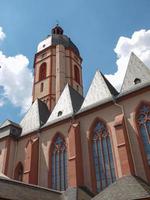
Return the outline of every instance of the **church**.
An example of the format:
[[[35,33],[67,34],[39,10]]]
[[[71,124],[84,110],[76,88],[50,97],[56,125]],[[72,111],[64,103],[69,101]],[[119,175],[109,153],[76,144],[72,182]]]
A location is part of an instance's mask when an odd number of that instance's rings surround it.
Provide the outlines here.
[[[23,117],[20,123],[16,123],[8,119],[0,125],[0,199],[5,200],[29,200],[33,199],[40,200],[112,200],[150,199],[150,70],[133,52],[131,54],[126,72],[120,92],[118,92],[115,88],[100,71],[96,72],[88,91],[84,98],[83,93],[82,68],[82,59],[78,48],[64,32],[60,26],[56,25],[51,31],[50,35],[38,44],[36,53],[34,59],[34,77],[32,97],[32,104],[27,112]]]

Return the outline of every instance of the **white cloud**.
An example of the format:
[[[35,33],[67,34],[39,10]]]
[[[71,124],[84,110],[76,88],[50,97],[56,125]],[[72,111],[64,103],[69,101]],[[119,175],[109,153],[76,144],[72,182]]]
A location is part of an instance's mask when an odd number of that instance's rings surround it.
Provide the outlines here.
[[[4,40],[4,39],[6,36],[4,32],[3,31],[2,27],[0,27],[0,39],[1,41]]]
[[[0,107],[3,107],[5,103],[6,102],[2,99],[0,99]]]
[[[111,83],[119,90],[123,81],[129,59],[131,52],[134,52],[149,68],[150,66],[150,30],[140,30],[135,32],[134,32],[131,37],[131,38],[121,36],[118,41],[116,46],[114,50],[117,55],[117,62],[116,60],[117,67],[117,71],[113,74],[107,74],[106,76]]]
[[[2,88],[1,94],[2,98],[0,100],[0,107],[4,105],[5,99],[9,100],[14,106],[19,107],[21,108],[21,112],[23,113],[28,109],[31,104],[32,90],[32,86],[33,76],[31,71],[28,67],[29,63],[29,60],[24,55],[18,54],[20,55],[10,56],[6,56],[1,50],[0,53],[0,85],[3,89]]]

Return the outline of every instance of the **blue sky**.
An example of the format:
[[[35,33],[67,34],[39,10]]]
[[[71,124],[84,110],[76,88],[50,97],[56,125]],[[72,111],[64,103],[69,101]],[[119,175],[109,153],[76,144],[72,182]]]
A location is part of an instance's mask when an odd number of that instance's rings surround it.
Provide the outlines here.
[[[31,75],[29,71],[32,70],[34,56],[38,43],[46,37],[50,32],[52,27],[59,21],[60,26],[64,29],[65,34],[69,36],[78,47],[82,58],[83,58],[83,76],[85,95],[93,77],[96,69],[100,69],[104,74],[109,74],[110,81],[117,79],[114,75],[122,64],[125,69],[123,60],[128,58],[130,51],[133,50],[145,61],[148,66],[150,62],[147,57],[145,58],[139,49],[145,45],[148,53],[150,48],[150,40],[149,33],[150,25],[149,21],[150,17],[150,0],[92,0],[65,0],[61,1],[43,0],[2,0],[0,6],[0,26],[6,37],[0,41],[0,51],[4,58],[4,62],[0,65],[8,65],[12,66],[7,70],[16,69],[16,62],[23,62],[23,74],[21,74],[21,82],[18,78],[21,72],[13,78],[14,72],[10,74],[8,79],[6,78],[8,73],[0,71],[3,80],[2,84],[0,81],[0,98],[3,102],[0,108],[0,122],[3,122],[7,118],[17,122],[19,122],[23,115],[25,109],[22,109],[23,105],[23,89],[18,90],[15,88],[21,84],[26,84],[27,89],[31,87]],[[10,82],[9,89],[5,85],[6,81]],[[8,61],[10,56],[11,57],[11,65]],[[127,54],[126,46],[130,50]],[[16,55],[22,55],[23,57],[16,57]],[[139,32],[144,29],[146,31]],[[12,62],[12,58],[16,59]],[[14,84],[14,88],[10,86]],[[29,67],[29,70],[24,69]],[[135,31],[138,33],[134,35]],[[124,37],[119,40],[120,37]],[[132,40],[134,43],[134,49]],[[13,64],[15,62],[15,68]],[[133,39],[129,41],[128,39]],[[141,41],[143,42],[141,46]]]

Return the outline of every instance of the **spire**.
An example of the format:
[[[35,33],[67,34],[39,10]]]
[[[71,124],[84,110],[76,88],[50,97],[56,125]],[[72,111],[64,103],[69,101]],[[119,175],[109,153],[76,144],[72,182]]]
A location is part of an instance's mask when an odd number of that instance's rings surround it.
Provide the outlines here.
[[[81,109],[85,109],[84,108],[99,102],[112,97],[113,96],[117,95],[119,93],[116,90],[106,78],[99,70],[97,70],[94,77],[89,89],[86,96],[84,101],[81,107]]]
[[[128,65],[125,76],[121,89],[121,92],[119,93],[122,93],[131,89],[140,85],[145,84],[145,83],[150,82],[150,70],[136,55],[132,52],[130,57]]]

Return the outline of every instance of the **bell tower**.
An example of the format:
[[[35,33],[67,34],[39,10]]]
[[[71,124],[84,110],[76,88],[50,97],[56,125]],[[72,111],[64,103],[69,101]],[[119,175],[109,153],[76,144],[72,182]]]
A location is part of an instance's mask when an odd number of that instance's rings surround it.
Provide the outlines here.
[[[73,88],[80,94],[83,95],[82,72],[82,65],[81,67],[82,59],[78,49],[68,36],[63,34],[63,30],[60,26],[56,25],[51,31],[51,35],[50,35],[45,39],[38,44],[37,51],[35,55],[34,62],[34,73],[33,94],[33,98],[32,103],[38,98],[46,103],[51,112],[59,98],[62,91],[67,83]]]

